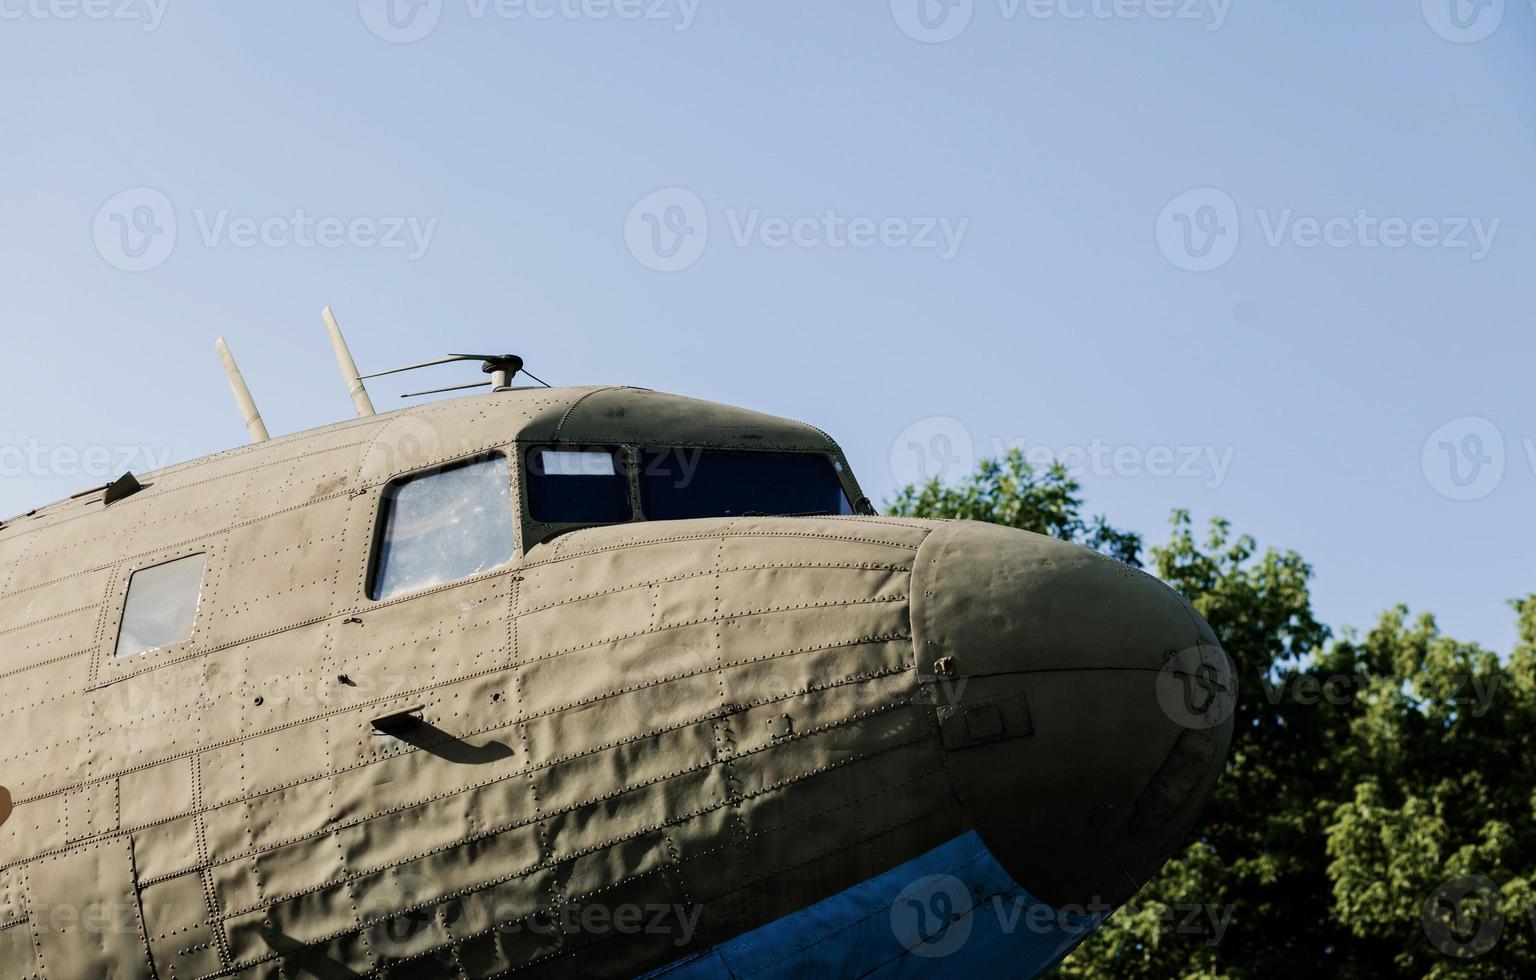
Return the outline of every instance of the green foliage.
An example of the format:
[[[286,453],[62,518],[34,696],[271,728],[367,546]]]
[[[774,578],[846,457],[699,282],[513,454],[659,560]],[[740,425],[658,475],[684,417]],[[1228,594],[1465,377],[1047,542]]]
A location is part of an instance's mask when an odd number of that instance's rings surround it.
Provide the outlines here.
[[[1080,486],[1058,461],[1042,472],[1026,462],[1022,451],[1015,447],[1000,459],[983,459],[976,471],[954,486],[945,486],[936,477],[921,487],[906,486],[886,505],[885,512],[896,515],[983,521],[1038,532],[1099,550],[1126,563],[1140,567],[1141,536],[1110,527],[1102,516],[1085,521],[1081,515]]]
[[[1514,601],[1521,639],[1508,658],[1443,635],[1432,617],[1392,608],[1362,637],[1349,630],[1337,637],[1312,615],[1309,566],[1295,552],[1266,550],[1217,519],[1198,540],[1189,514],[1179,511],[1168,543],[1151,550],[1151,571],[1190,598],[1222,638],[1240,686],[1232,756],[1197,833],[1186,849],[1060,968],[1059,976],[1077,978],[1196,978],[1345,977],[1512,978],[1536,973],[1536,595]],[[1016,452],[986,462],[956,486],[906,487],[889,509],[910,516],[983,520],[1045,533],[1135,561],[1142,550],[1139,536],[1081,516],[1080,487],[1059,464],[1037,472]],[[1167,909],[1203,906],[1228,923],[1221,932],[1171,929]]]

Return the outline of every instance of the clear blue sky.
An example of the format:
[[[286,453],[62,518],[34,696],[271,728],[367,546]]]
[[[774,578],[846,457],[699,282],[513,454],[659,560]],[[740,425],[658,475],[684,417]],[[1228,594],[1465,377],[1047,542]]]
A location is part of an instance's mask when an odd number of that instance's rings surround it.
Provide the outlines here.
[[[386,11],[383,0],[222,4],[153,0],[0,0],[0,309],[6,369],[0,391],[0,511],[10,515],[101,481],[70,453],[140,446],[184,460],[244,441],[212,344],[228,337],[276,434],[349,416],[317,313],[333,304],[366,371],[467,348],[518,351],[549,382],[628,382],[816,421],[839,438],[877,501],[917,467],[912,442],[954,461],[1012,442],[1082,455],[1089,506],[1160,541],[1171,508],[1227,517],[1265,544],[1299,549],[1317,568],[1316,605],[1329,623],[1365,625],[1396,601],[1436,612],[1449,632],[1506,650],[1514,636],[1506,598],[1536,589],[1536,473],[1523,441],[1536,436],[1536,236],[1536,13],[1525,0],[1370,4],[1197,0],[996,0],[757,3],[667,0],[449,0]],[[413,386],[469,378],[452,371],[373,389],[381,405]]]

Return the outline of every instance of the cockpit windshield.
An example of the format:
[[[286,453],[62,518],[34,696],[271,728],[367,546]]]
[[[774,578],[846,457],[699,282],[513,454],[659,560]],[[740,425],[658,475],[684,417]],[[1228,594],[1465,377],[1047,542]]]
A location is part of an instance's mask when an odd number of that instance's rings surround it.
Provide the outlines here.
[[[686,448],[648,448],[641,451],[637,463],[641,510],[646,520],[662,520],[746,516],[822,516],[854,513],[831,459],[821,454],[742,451],[723,451]]]

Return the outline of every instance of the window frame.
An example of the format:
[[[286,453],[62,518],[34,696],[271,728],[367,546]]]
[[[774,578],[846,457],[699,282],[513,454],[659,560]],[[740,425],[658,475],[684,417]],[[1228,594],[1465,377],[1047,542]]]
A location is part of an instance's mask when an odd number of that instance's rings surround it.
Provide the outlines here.
[[[117,563],[109,581],[93,648],[96,652],[87,683],[87,690],[95,690],[159,666],[168,661],[174,662],[192,655],[218,601],[219,586],[224,570],[224,537],[219,535],[188,542],[183,545],[130,556]],[[130,583],[135,572],[197,555],[207,556],[198,606],[190,636],[178,642],[120,658],[115,653],[123,623]]]
[[[205,550],[152,561],[134,568],[128,575],[124,583],[122,603],[118,615],[118,627],[113,637],[111,657],[114,661],[128,661],[189,643],[196,634],[198,623],[203,610],[203,602],[207,588],[209,576],[210,554]],[[173,640],[128,653],[118,653],[128,623],[129,606],[133,593],[133,584],[138,575],[171,565],[190,560],[201,557],[202,561],[191,619],[184,634]]]
[[[850,492],[849,469],[839,453],[819,450],[804,450],[767,447],[709,446],[671,444],[667,445],[649,444],[638,448],[636,455],[636,465],[632,467],[632,489],[635,510],[646,523],[662,523],[673,519],[663,518],[651,518],[644,516],[640,485],[639,463],[645,451],[652,450],[713,452],[784,456],[813,456],[822,458],[829,464],[850,511],[848,515],[818,515],[823,518],[859,516],[859,501]],[[739,519],[735,518],[701,518],[706,519]]]
[[[640,468],[644,452],[650,449],[816,456],[825,459],[831,466],[854,517],[865,513],[860,506],[867,503],[842,452],[834,446],[810,449],[775,445],[751,446],[679,441],[673,442],[576,443],[557,440],[527,440],[514,444],[514,480],[519,497],[519,506],[523,529],[519,553],[526,555],[531,548],[570,531],[594,527],[615,527],[630,524],[650,524],[665,523],[664,519],[652,519],[645,515],[640,492]],[[549,523],[533,517],[531,491],[524,469],[530,454],[538,450],[578,452],[599,450],[613,452],[625,470],[631,509],[628,521],[603,523]]]
[[[586,528],[620,526],[642,522],[638,501],[638,478],[636,473],[637,449],[633,444],[625,443],[614,444],[588,443],[579,444],[545,440],[516,443],[515,464],[518,468],[515,477],[519,498],[519,509],[524,528],[524,539],[527,543],[521,553],[526,554],[529,548],[567,532]],[[532,453],[538,451],[577,452],[611,452],[623,471],[630,508],[629,519],[619,522],[546,522],[535,517],[533,513],[532,489],[525,468]]]
[[[362,600],[369,605],[383,605],[430,593],[505,572],[516,564],[523,551],[519,509],[514,499],[520,495],[519,473],[516,461],[506,449],[500,447],[437,463],[394,475],[377,487],[374,503],[373,527],[368,540],[368,550],[362,583]],[[384,552],[383,547],[390,501],[389,490],[394,487],[458,468],[498,459],[508,464],[509,519],[513,532],[513,549],[506,561],[492,568],[423,588],[403,591],[387,597],[375,598]]]

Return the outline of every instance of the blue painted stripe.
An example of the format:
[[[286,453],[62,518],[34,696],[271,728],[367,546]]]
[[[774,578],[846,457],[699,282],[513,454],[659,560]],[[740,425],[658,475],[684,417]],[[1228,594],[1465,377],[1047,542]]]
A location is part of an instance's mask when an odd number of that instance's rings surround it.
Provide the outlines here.
[[[719,978],[778,980],[813,975],[821,978],[873,976],[882,980],[938,974],[1035,976],[1051,968],[1101,923],[1104,917],[1065,914],[1035,899],[1012,878],[973,831],[956,838],[909,862],[809,907],[649,974],[669,980],[715,980]]]

